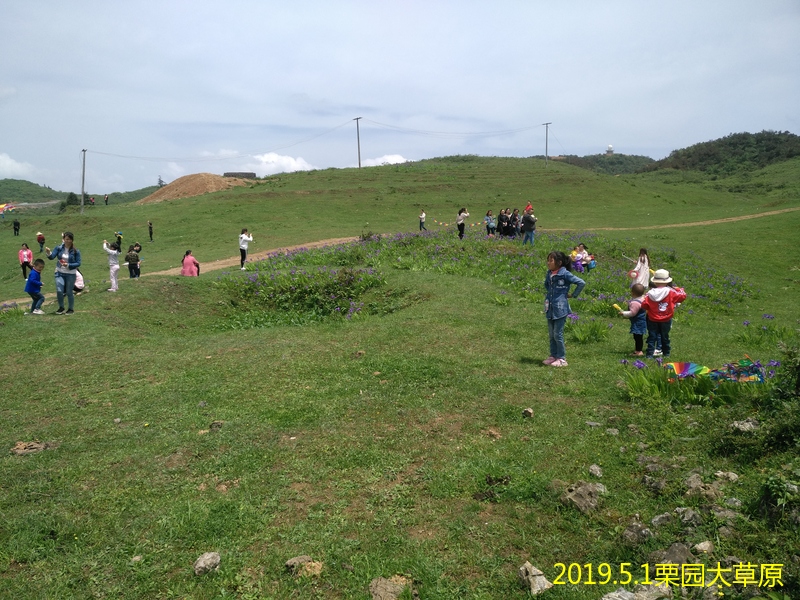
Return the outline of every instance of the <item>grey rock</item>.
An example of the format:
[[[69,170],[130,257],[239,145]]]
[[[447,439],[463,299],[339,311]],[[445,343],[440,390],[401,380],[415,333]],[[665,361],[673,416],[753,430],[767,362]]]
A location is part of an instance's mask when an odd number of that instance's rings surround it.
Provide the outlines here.
[[[586,425],[593,428],[601,426],[601,423],[592,421],[586,421]]]
[[[623,540],[630,545],[638,545],[646,542],[649,538],[653,537],[653,533],[642,523],[638,514],[636,514],[632,521],[622,533]]]
[[[715,473],[715,477],[720,480],[724,481],[733,482],[731,483],[738,481],[739,477],[736,473],[732,472],[717,471]]]
[[[733,497],[729,497],[724,500],[725,504],[734,508],[739,508],[743,505],[742,501],[737,498]]]
[[[636,459],[638,464],[647,464],[651,463],[656,464],[660,462],[660,457],[656,456],[647,455],[639,454]]]
[[[692,564],[696,563],[696,559],[687,546],[681,543],[673,543],[667,550],[658,550],[651,553],[648,558],[648,562],[652,565],[661,564]]]
[[[532,595],[536,595],[545,591],[554,585],[546,579],[543,572],[527,561],[518,569],[518,576],[522,585],[528,589]]]
[[[693,527],[701,525],[703,521],[702,517],[699,513],[692,509],[687,507],[680,507],[675,509],[674,513],[678,514],[680,519],[683,524]]]
[[[201,401],[198,403],[198,407],[202,408],[207,406],[207,402],[203,401]]]
[[[713,542],[707,540],[693,546],[692,550],[699,553],[709,554],[713,554],[714,546]]]
[[[619,430],[616,428],[608,428],[605,433],[611,436],[618,436],[619,434]]]
[[[116,424],[120,424],[121,422],[121,418],[116,418],[112,421]]]
[[[598,506],[599,496],[607,491],[604,485],[597,483],[589,483],[582,481],[570,485],[561,497],[561,502],[566,505],[574,506],[584,514],[589,514],[595,510]]]
[[[215,552],[206,552],[197,559],[194,564],[194,573],[198,576],[209,572],[218,570],[221,560],[219,553]]]
[[[637,585],[634,589],[634,596],[635,600],[654,600],[671,599],[673,596],[671,587],[665,586],[659,586],[654,584],[649,586]]]
[[[722,493],[720,490],[721,483],[718,481],[708,484],[703,483],[701,476],[695,472],[684,482],[687,488],[686,497],[700,497],[708,501],[712,502],[721,497]]]
[[[224,423],[224,421],[220,420],[215,420],[217,421],[213,421],[210,425],[210,430],[213,431],[219,431],[222,427]]]
[[[730,538],[734,536],[734,532],[733,529],[727,526],[723,526],[718,529],[718,535],[722,538]]]
[[[645,471],[649,473],[654,473],[661,472],[665,470],[663,466],[659,464],[655,463],[650,463],[645,466]]]
[[[305,555],[301,555],[288,559],[284,566],[289,571],[296,573],[303,564],[312,562],[313,560],[311,556]]]
[[[652,492],[656,494],[661,494],[666,487],[667,484],[665,479],[658,479],[645,475],[642,479],[642,483]]]
[[[603,474],[602,468],[598,465],[597,464],[593,464],[589,467],[588,471],[591,475],[598,478],[602,478]]]
[[[637,425],[633,424],[629,424],[627,427],[629,431],[630,434],[635,435],[639,435],[640,431]]]
[[[600,600],[635,600],[635,594],[626,590],[623,588],[618,588],[616,591],[605,594]]]
[[[527,408],[523,410],[522,414],[523,418],[531,418],[534,416],[534,412],[532,408]]]
[[[735,421],[731,423],[730,428],[736,431],[747,433],[749,432],[753,432],[759,429],[760,425],[759,421],[753,417],[749,417],[743,421]]]
[[[649,444],[642,442],[638,442],[637,444],[637,448],[641,451],[643,451],[649,448]]]
[[[667,524],[671,523],[673,519],[672,513],[664,513],[654,517],[651,521],[651,526],[658,527]]]

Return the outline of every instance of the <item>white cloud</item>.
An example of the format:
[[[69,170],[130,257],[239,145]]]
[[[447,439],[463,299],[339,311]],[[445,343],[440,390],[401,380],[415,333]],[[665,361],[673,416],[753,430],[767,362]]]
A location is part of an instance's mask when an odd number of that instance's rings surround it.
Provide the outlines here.
[[[294,158],[289,156],[278,155],[277,153],[272,152],[253,156],[259,162],[246,165],[245,169],[254,171],[260,177],[280,173],[284,173],[313,170],[316,168],[301,157]]]
[[[368,159],[362,160],[362,165],[367,167],[372,166],[380,166],[385,165],[398,164],[406,162],[409,160],[400,155],[395,154],[393,155],[384,155],[384,156],[372,159]]]
[[[17,94],[17,90],[12,87],[0,86],[0,100],[11,97]]]
[[[35,170],[33,166],[28,163],[19,162],[14,160],[7,153],[0,153],[0,178],[19,178],[31,176]]]

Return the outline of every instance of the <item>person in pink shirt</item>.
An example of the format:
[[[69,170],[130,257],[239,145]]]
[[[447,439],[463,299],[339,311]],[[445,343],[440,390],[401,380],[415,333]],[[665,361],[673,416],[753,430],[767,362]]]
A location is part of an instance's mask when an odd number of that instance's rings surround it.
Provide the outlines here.
[[[26,243],[23,243],[20,250],[18,254],[23,276],[27,281],[28,271],[33,269],[32,263],[33,259],[32,252]]]
[[[186,276],[199,276],[200,266],[198,262],[192,254],[192,250],[187,250],[182,260],[182,264],[181,275]]]

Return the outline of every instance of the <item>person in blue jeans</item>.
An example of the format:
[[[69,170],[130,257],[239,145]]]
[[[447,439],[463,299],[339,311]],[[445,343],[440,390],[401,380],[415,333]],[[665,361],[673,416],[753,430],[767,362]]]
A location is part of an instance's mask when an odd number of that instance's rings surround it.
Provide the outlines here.
[[[547,319],[550,345],[550,356],[544,360],[543,364],[556,367],[563,367],[568,366],[565,355],[564,328],[567,316],[571,313],[568,298],[577,298],[585,286],[585,281],[571,273],[571,260],[564,252],[554,251],[548,255],[547,260],[548,271],[544,283],[546,289],[545,304],[545,315]],[[574,291],[570,294],[570,288],[574,285]]]
[[[44,295],[41,291],[43,284],[41,280],[41,273],[45,264],[43,259],[36,259],[33,264],[32,269],[28,276],[24,290],[32,299],[30,314],[35,314],[40,315],[45,313],[40,309],[45,299]]]
[[[55,276],[55,283],[57,299],[59,307],[55,314],[61,315],[66,314],[71,316],[74,312],[74,287],[77,270],[81,265],[81,253],[74,245],[74,235],[69,231],[62,234],[62,244],[51,250],[45,246],[49,261],[58,258]],[[64,301],[65,294],[68,300],[68,309],[65,314]]]

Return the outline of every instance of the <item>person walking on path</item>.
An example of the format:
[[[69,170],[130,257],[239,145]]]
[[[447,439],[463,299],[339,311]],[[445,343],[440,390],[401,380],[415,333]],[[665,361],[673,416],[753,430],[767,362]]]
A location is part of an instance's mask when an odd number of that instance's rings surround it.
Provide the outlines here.
[[[240,264],[241,270],[245,270],[245,263],[247,258],[248,252],[248,247],[249,243],[253,241],[253,237],[248,232],[248,228],[243,228],[239,238],[240,260]]]
[[[110,246],[107,241],[103,239],[103,249],[108,255],[108,260],[109,266],[111,287],[106,291],[113,292],[118,291],[118,278],[120,250],[115,241]]]
[[[62,244],[51,250],[45,246],[49,261],[58,258],[55,276],[55,284],[58,303],[59,307],[55,314],[63,314],[72,315],[74,311],[74,287],[77,269],[81,266],[81,253],[74,245],[74,234],[68,231],[62,234]],[[65,294],[68,300],[68,308],[65,314],[64,301]]]
[[[105,194],[104,199],[105,204],[107,207],[108,203],[108,194]]]
[[[182,260],[182,264],[181,275],[186,276],[199,276],[200,270],[200,266],[198,262],[192,254],[192,250],[187,250]]]
[[[35,314],[39,315],[46,314],[41,310],[45,297],[41,291],[43,284],[40,276],[45,264],[42,259],[36,259],[33,264],[30,274],[26,281],[25,292],[29,294],[32,300],[30,314]]]
[[[421,208],[421,212],[419,216],[419,231],[427,231],[425,224],[426,216],[425,210]]]
[[[28,270],[33,268],[33,254],[26,243],[23,243],[20,250],[18,254],[19,259],[23,275],[23,278],[27,279],[28,275]]]
[[[532,246],[534,242],[537,218],[533,214],[532,208],[527,208],[522,218],[522,231],[524,234],[522,244],[524,245],[529,242]]]
[[[467,208],[462,207],[458,213],[456,222],[458,230],[459,239],[463,239],[465,234],[465,219],[470,216],[466,209]]]
[[[45,237],[42,232],[37,232],[37,242],[39,243],[40,247],[39,253],[43,252],[45,241]]]
[[[13,235],[15,236],[19,236],[20,232],[20,224],[19,220],[15,218],[13,222]]]

